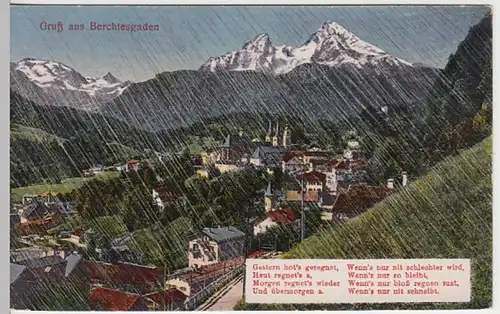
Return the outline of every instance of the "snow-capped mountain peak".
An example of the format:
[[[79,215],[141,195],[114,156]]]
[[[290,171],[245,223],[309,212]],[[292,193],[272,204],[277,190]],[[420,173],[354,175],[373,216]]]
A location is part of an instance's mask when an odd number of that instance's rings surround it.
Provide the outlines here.
[[[327,21],[328,22],[324,22],[318,30],[318,32],[320,32],[331,35],[336,35],[345,36],[352,35],[352,33],[351,33],[342,26],[339,24],[335,22]]]
[[[260,34],[253,39],[249,41],[244,45],[242,49],[250,51],[251,50],[257,52],[268,52],[269,48],[273,47],[269,36],[267,33],[263,33],[265,34]]]
[[[43,100],[49,99],[53,99],[58,102],[71,101],[72,105],[86,108],[95,106],[96,103],[109,100],[118,96],[130,85],[130,82],[122,82],[110,73],[108,73],[101,77],[88,77],[83,75],[71,67],[59,62],[32,58],[25,58],[17,62],[11,62],[11,86],[16,90],[29,99],[40,101],[38,93],[44,96]],[[33,88],[38,90],[36,93]]]
[[[110,83],[111,84],[121,83],[121,81],[115,77],[112,73],[108,72],[101,78],[104,80]]]
[[[364,41],[336,22],[327,21],[321,25],[302,46],[295,48],[288,46],[274,46],[271,42],[269,35],[264,33],[247,42],[242,49],[209,59],[200,67],[201,71],[213,71],[223,70],[236,71],[251,70],[279,74],[283,74],[291,71],[297,66],[308,63],[315,63],[333,67],[342,66],[360,67],[367,66],[412,66],[411,63],[392,56],[381,49]]]

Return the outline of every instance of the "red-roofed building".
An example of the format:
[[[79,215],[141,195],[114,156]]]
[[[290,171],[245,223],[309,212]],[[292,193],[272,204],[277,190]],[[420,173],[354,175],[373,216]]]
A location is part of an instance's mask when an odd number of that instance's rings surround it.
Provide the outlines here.
[[[116,264],[112,264],[95,261],[86,261],[87,268],[90,275],[91,280],[96,283],[100,283],[118,287],[123,286],[132,286],[141,291],[150,291],[152,288],[160,286],[161,282],[159,268],[155,267],[150,267],[120,262]]]
[[[111,289],[99,287],[98,286],[91,294],[88,299],[88,303],[91,309],[95,311],[147,311],[148,307],[146,302],[143,297],[139,295]]]
[[[293,228],[298,231],[298,228],[300,228],[300,219],[297,219],[297,216],[295,212],[289,208],[279,209],[274,211],[268,212],[268,218],[267,218],[254,226],[254,235],[257,235],[261,233],[265,233],[269,229],[275,227],[281,226],[281,227],[285,226],[288,228]]]
[[[181,305],[187,297],[184,293],[175,288],[172,288],[167,290],[158,292],[154,292],[147,294],[143,295],[147,303],[150,310],[169,310],[174,309]]]
[[[285,208],[287,209],[279,209],[268,213],[269,216],[272,221],[278,224],[284,224],[289,223],[294,221],[298,218],[297,217],[294,211],[289,208]]]
[[[130,160],[126,162],[125,166],[125,170],[128,171],[135,171],[139,170],[140,162],[141,161],[135,160]]]
[[[308,191],[312,191],[323,192],[325,189],[326,179],[326,175],[323,173],[316,171],[312,171],[308,172],[302,173],[296,176],[296,180],[303,181],[305,185],[305,189]]]
[[[347,191],[339,193],[334,203],[332,210],[332,215],[333,219],[343,220],[352,218],[364,212],[382,200],[391,193],[391,190],[385,187],[371,186],[360,184],[358,185],[352,185],[348,187]]]

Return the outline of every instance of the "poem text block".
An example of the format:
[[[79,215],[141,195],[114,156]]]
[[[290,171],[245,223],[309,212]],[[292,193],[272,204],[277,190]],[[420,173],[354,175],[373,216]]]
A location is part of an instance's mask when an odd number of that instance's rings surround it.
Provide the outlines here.
[[[277,304],[334,303],[384,303],[407,302],[469,302],[471,293],[470,282],[470,259],[410,259],[364,260],[324,260],[318,259],[312,260],[298,259],[294,260],[284,259],[247,259],[246,266],[246,294],[245,299],[247,303]]]

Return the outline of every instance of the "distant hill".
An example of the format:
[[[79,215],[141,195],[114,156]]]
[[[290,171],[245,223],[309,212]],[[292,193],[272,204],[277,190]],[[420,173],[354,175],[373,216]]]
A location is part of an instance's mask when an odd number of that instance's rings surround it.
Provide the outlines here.
[[[78,176],[80,170],[99,164],[112,164],[126,160],[143,152],[146,148],[153,149],[161,149],[162,142],[156,134],[133,128],[116,119],[108,118],[96,113],[91,113],[67,107],[59,107],[41,106],[24,98],[11,90],[10,99],[11,130],[10,143],[11,187],[18,187],[41,182],[45,179],[57,184],[61,178]]]
[[[283,258],[302,259],[380,259],[449,258],[472,258],[472,298],[470,303],[458,304],[411,304],[315,305],[262,305],[240,304],[237,310],[337,310],[414,309],[470,309],[487,308],[492,306],[492,141],[491,137],[457,156],[437,164],[430,173],[389,197],[364,214],[353,220],[311,237],[283,256]]]

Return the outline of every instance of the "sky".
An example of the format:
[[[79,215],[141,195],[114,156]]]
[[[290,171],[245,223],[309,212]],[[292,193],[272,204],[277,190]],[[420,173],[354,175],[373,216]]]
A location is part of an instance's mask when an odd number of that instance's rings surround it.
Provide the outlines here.
[[[365,41],[370,43],[397,57],[410,61],[443,68],[450,54],[455,52],[457,46],[466,36],[470,27],[478,22],[489,11],[489,7],[409,7],[360,7],[251,7],[245,6],[165,7],[33,6],[11,6],[11,61],[15,62],[27,57],[58,61],[72,67],[84,75],[98,77],[110,72],[121,80],[143,81],[153,77],[158,73],[186,69],[198,69],[208,58],[239,49],[248,41],[262,33],[268,33],[274,45],[300,46],[326,21],[337,22]],[[88,30],[91,22],[101,23],[150,24],[159,24],[159,30],[142,32],[99,31]],[[41,22],[54,23],[63,22],[65,28],[62,32],[41,30]],[[68,31],[69,24],[84,24],[85,31]]]

